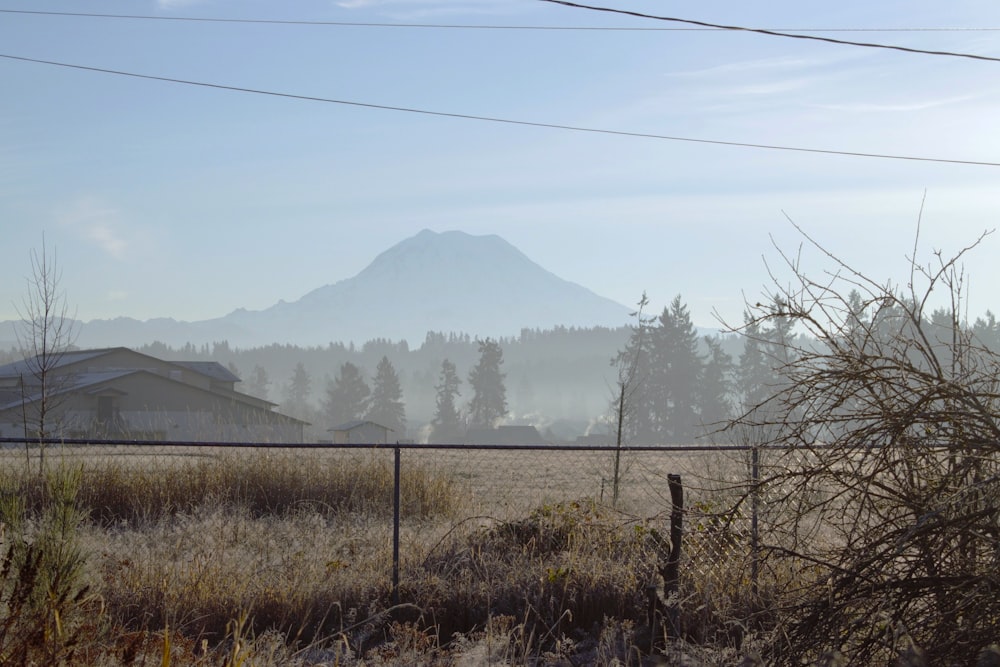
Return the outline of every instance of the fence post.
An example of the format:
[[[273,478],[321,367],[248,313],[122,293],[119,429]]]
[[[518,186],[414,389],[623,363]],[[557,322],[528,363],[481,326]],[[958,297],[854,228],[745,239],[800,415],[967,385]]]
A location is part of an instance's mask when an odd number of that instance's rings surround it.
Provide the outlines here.
[[[680,634],[679,568],[681,553],[683,510],[683,489],[680,474],[668,474],[668,485],[671,501],[670,538],[671,546],[669,555],[662,572],[664,580],[664,590],[669,637],[678,638]]]
[[[759,529],[758,522],[759,500],[759,493],[758,489],[760,480],[759,459],[759,449],[756,445],[751,448],[751,506],[752,510],[751,523],[751,586],[754,599],[758,598],[759,590]]]
[[[394,479],[393,502],[393,535],[392,576],[392,599],[394,607],[400,604],[399,589],[399,565],[400,519],[401,457],[401,448],[397,445],[394,449]]]
[[[663,583],[662,591],[657,584],[650,584],[647,589],[650,652],[664,646],[664,639],[677,639],[680,635],[679,568],[681,553],[683,506],[683,490],[680,474],[667,474],[668,486],[671,499],[670,536],[670,547],[665,559],[661,560],[658,570]],[[658,542],[662,549],[662,540],[658,538]]]

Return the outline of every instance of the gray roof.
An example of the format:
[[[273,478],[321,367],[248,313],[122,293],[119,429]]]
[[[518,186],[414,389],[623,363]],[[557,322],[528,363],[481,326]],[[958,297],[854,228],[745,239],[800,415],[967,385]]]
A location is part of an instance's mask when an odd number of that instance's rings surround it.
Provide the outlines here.
[[[55,378],[56,386],[53,395],[82,391],[99,386],[110,381],[135,374],[149,375],[159,381],[178,384],[192,391],[231,398],[261,410],[270,412],[269,407],[275,405],[271,402],[238,392],[213,389],[205,389],[144,369],[119,369],[104,371],[91,371],[61,375]],[[0,395],[0,411],[18,407],[25,403],[31,403],[40,399],[40,393],[36,391],[22,397],[19,389],[15,395],[7,393]],[[284,420],[306,424],[310,423],[281,413],[273,412],[271,414]]]
[[[394,431],[390,428],[369,420],[352,420],[332,427],[329,431],[348,431],[353,430],[363,425],[370,424],[388,431]]]
[[[82,350],[66,351],[55,355],[54,368],[101,356],[117,348],[106,348],[104,349]],[[0,378],[8,377],[15,377],[34,374],[37,367],[31,363],[36,357],[6,364],[0,366]]]
[[[227,382],[242,382],[240,378],[223,365],[217,362],[187,361],[174,361],[169,363],[178,365],[216,380]]]
[[[53,380],[54,386],[49,389],[53,396],[80,390],[135,373],[144,372],[138,369],[122,369],[110,371],[97,371],[81,373],[67,374],[59,376]],[[16,395],[12,396],[8,394],[5,402],[0,403],[0,411],[19,406],[23,403],[31,403],[41,398],[40,392],[33,391],[21,397],[20,390],[16,390]]]

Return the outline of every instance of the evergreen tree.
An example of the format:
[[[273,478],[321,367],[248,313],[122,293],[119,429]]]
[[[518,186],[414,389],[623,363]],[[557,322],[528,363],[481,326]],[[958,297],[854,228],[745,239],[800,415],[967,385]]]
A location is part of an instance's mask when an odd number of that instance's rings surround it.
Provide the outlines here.
[[[371,397],[365,419],[369,420],[391,429],[393,433],[392,438],[403,439],[406,435],[406,419],[401,387],[397,373],[387,356],[383,356],[378,364],[372,387]]]
[[[781,301],[776,299],[766,314],[767,329],[760,326],[760,319],[753,319],[745,312],[744,347],[740,357],[738,394],[742,401],[740,415],[750,415],[750,421],[757,423],[753,433],[746,434],[755,444],[770,442],[777,434],[780,425],[774,421],[784,408],[778,402],[776,397],[788,388],[790,382],[785,373],[789,365],[796,362],[795,336],[792,332],[794,321]]]
[[[788,311],[788,307],[780,299],[776,299],[773,304],[769,320],[770,327],[763,331],[766,347],[767,356],[769,357],[773,374],[777,377],[783,375],[783,369],[795,360],[795,353],[793,347],[795,336],[793,332],[794,321]]]
[[[613,390],[611,415],[614,442],[619,448],[628,442],[638,440],[648,425],[649,417],[649,404],[644,401],[645,383],[648,368],[649,346],[647,340],[652,319],[643,314],[644,309],[648,304],[648,296],[643,292],[636,311],[631,314],[636,320],[625,348],[619,351],[611,360],[611,365],[617,369],[616,383]]]
[[[481,428],[493,428],[508,413],[504,380],[506,375],[500,371],[503,360],[502,348],[497,341],[488,338],[479,342],[480,360],[470,372],[469,381],[474,393],[468,408],[471,425]]]
[[[1000,353],[1000,325],[992,311],[987,310],[984,317],[977,317],[973,325],[972,330],[974,336],[977,341],[987,349],[995,353]]]
[[[461,442],[464,432],[462,421],[455,400],[458,395],[461,381],[457,374],[455,365],[446,358],[442,363],[440,378],[440,384],[437,385],[436,412],[432,422],[431,442],[444,444]]]
[[[634,437],[635,417],[644,378],[645,342],[648,319],[643,315],[643,311],[648,302],[647,294],[643,292],[636,311],[631,314],[636,320],[626,348],[620,351],[610,362],[617,368],[616,384],[612,396],[612,420],[613,436],[616,449],[612,459],[612,504],[616,507],[619,499],[622,474],[622,448],[630,436]]]
[[[308,412],[308,401],[311,391],[311,379],[302,362],[298,362],[295,367],[288,384],[285,389],[285,393],[288,403],[289,411],[297,415],[303,415]]]
[[[662,365],[659,370],[662,375],[661,383],[665,400],[662,406],[665,412],[663,421],[665,442],[689,443],[702,432],[698,410],[698,398],[703,362],[698,350],[698,337],[690,318],[688,308],[681,302],[681,296],[677,295],[660,318],[662,333],[660,338],[661,348],[658,360]]]
[[[649,349],[646,386],[641,398],[638,419],[639,439],[643,444],[688,443],[701,433],[699,410],[699,395],[703,361],[699,351],[698,337],[690,318],[688,310],[678,294],[655,321],[649,332]]]
[[[325,415],[331,425],[336,426],[352,421],[362,419],[366,413],[368,401],[371,391],[359,367],[349,362],[345,362],[340,368],[337,376],[334,381],[327,380],[326,397],[323,407]]]
[[[732,358],[723,348],[719,337],[705,336],[704,341],[708,349],[708,356],[705,362],[699,387],[699,409],[701,421],[704,427],[710,430],[721,428],[724,422],[732,416],[731,400],[734,366]]]
[[[849,292],[847,300],[847,311],[844,318],[845,324],[845,337],[853,341],[860,336],[864,336],[869,324],[866,318],[867,305],[864,302],[860,293],[855,288]]]
[[[264,400],[268,400],[268,393],[270,384],[270,380],[265,369],[259,365],[255,365],[252,372],[246,389],[246,393]]]
[[[775,379],[765,351],[766,342],[762,335],[758,322],[750,317],[750,313],[744,313],[744,324],[743,333],[744,347],[739,359],[737,395],[740,402],[739,410],[742,413],[762,404],[774,389]]]

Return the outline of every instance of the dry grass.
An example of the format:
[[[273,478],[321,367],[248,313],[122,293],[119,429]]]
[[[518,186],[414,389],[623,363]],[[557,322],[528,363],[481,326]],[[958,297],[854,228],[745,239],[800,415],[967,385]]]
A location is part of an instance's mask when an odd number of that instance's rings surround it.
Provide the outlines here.
[[[423,664],[556,664],[571,657],[589,664],[638,664],[639,646],[649,647],[645,590],[661,557],[663,517],[630,513],[659,489],[650,461],[633,461],[624,504],[616,510],[598,502],[604,456],[586,457],[559,470],[557,461],[530,466],[521,455],[412,457],[403,465],[400,606],[393,607],[391,581],[391,511],[392,465],[391,452],[248,451],[198,449],[163,457],[70,451],[62,458],[80,463],[84,482],[77,501],[90,518],[80,530],[80,543],[90,555],[86,579],[104,606],[84,664],[163,664],[165,654],[171,664],[413,664],[418,653]],[[737,617],[751,607],[742,557],[744,535],[724,525],[693,534],[697,569],[687,568],[681,595],[689,602],[683,624],[688,639],[734,648],[743,639]],[[18,490],[30,508],[44,496],[23,455],[10,457],[0,474],[2,488]],[[513,483],[515,466],[527,472]],[[650,489],[637,481],[644,474]]]
[[[205,507],[239,507],[256,516],[286,515],[310,505],[322,514],[355,513],[376,516],[392,516],[393,467],[390,452],[320,452],[305,450],[242,450],[203,448],[171,451],[166,455],[141,454],[69,449],[59,460],[80,465],[85,479],[78,499],[93,520],[102,525],[150,523]],[[446,515],[454,511],[457,498],[455,484],[446,477],[431,474],[425,467],[410,465],[401,476],[402,516],[423,517]],[[23,457],[10,457],[0,472],[0,485],[18,490],[30,508],[38,505],[44,493],[38,475],[24,474]]]

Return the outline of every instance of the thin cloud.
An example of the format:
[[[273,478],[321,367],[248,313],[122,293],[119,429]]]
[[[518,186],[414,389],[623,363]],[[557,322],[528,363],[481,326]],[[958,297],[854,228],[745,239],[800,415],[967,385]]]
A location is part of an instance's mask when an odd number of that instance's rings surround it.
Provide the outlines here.
[[[397,20],[415,20],[437,16],[460,15],[506,15],[511,13],[517,3],[507,0],[481,0],[474,2],[463,0],[340,0],[335,4],[340,8],[348,10],[380,10],[379,13]]]
[[[822,58],[780,57],[738,61],[726,63],[706,68],[666,72],[664,76],[680,78],[703,78],[717,76],[727,76],[735,74],[744,74],[752,72],[765,72],[799,70],[814,70],[841,64],[846,61],[857,60],[861,57],[855,55],[840,55]]]
[[[108,254],[117,259],[123,259],[126,255],[128,246],[125,240],[119,237],[111,227],[106,223],[100,222],[92,225],[86,230],[87,237],[94,242]]]
[[[807,105],[815,108],[856,113],[874,113],[907,112],[919,111],[968,102],[979,99],[983,96],[971,95],[946,98],[899,103],[883,103],[825,104]]]
[[[725,95],[746,96],[775,95],[804,89],[804,88],[815,85],[815,80],[805,79],[788,79],[778,81],[754,83],[743,85],[738,85],[725,90]]]
[[[176,9],[190,6],[202,3],[205,0],[157,0],[157,7],[161,9]]]
[[[112,257],[119,260],[125,259],[128,253],[129,245],[125,238],[119,233],[117,221],[120,212],[92,197],[84,197],[74,202],[66,209],[56,214],[60,224],[71,229]]]

